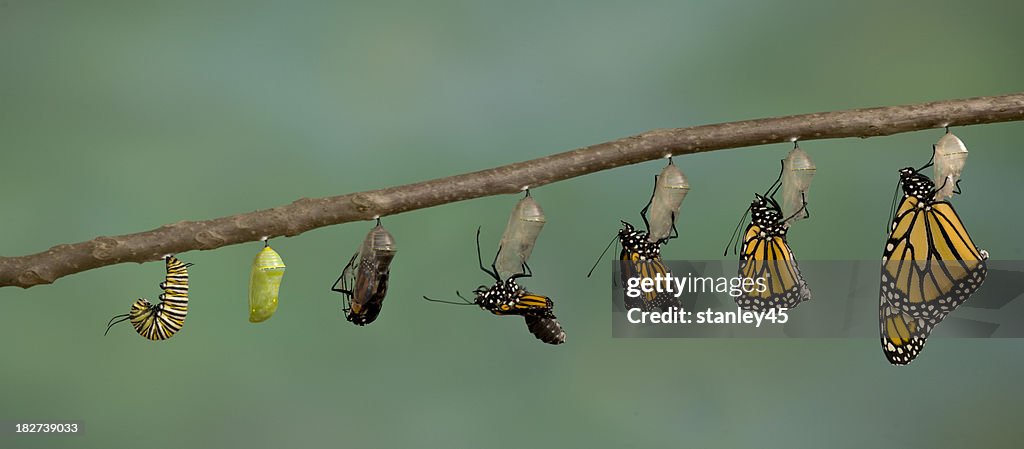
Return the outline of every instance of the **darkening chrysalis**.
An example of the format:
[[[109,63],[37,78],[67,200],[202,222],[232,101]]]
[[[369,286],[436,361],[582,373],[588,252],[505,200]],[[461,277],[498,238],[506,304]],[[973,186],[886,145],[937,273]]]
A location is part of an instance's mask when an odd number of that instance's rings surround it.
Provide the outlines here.
[[[249,321],[255,323],[263,322],[268,319],[274,314],[278,307],[279,291],[286,267],[280,255],[269,246],[265,240],[265,246],[257,255],[253,262],[251,269],[249,289]]]
[[[816,166],[807,153],[794,142],[794,147],[787,155],[783,162],[782,189],[783,198],[782,207],[782,216],[787,217],[786,224],[788,225],[808,217],[805,206],[808,189],[816,172]]]
[[[497,272],[501,278],[507,278],[515,274],[523,273],[523,266],[527,261],[531,254],[537,239],[546,222],[543,210],[527,190],[526,196],[516,203],[510,216],[501,241],[498,255],[495,264]]]
[[[690,189],[688,181],[684,174],[670,159],[669,164],[657,175],[655,190],[652,197],[648,212],[648,241],[653,242],[661,242],[668,239],[671,235],[678,217],[681,204]]]
[[[374,322],[380,313],[387,291],[390,272],[390,265],[397,251],[394,238],[381,224],[379,218],[376,225],[366,236],[360,248],[352,257],[331,289],[342,294],[345,302],[343,309],[349,322],[361,326]]]
[[[939,201],[951,196],[956,188],[956,184],[960,178],[968,155],[968,150],[962,141],[956,136],[947,131],[934,147],[934,179],[937,189],[934,200]]]

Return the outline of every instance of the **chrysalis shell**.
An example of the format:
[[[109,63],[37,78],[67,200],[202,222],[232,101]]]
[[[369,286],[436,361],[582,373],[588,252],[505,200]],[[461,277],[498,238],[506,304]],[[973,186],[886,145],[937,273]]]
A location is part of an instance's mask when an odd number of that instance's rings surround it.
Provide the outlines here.
[[[805,212],[797,213],[804,206],[809,188],[816,171],[816,166],[807,153],[796,144],[793,149],[788,153],[783,163],[782,190],[783,197],[782,206],[783,217],[789,218],[788,224],[808,217]]]
[[[539,235],[546,222],[543,210],[532,196],[528,194],[515,205],[510,216],[501,241],[500,251],[497,257],[496,267],[500,277],[505,280],[511,275],[523,272],[523,265],[528,259]]]
[[[367,234],[358,252],[353,256],[331,290],[344,294],[346,319],[354,324],[362,326],[371,323],[377,319],[387,292],[391,263],[397,251],[394,237],[379,223]]]
[[[279,289],[286,266],[278,253],[267,245],[257,255],[252,265],[249,289],[249,306],[250,312],[249,321],[255,323],[267,320],[274,314],[278,306]]]
[[[962,141],[955,135],[947,131],[934,147],[934,182],[938,191],[935,196],[935,200],[942,200],[952,195],[956,187],[956,183],[961,176],[968,154],[968,150]]]
[[[648,240],[652,242],[658,242],[670,236],[674,222],[678,217],[681,204],[690,189],[687,179],[681,170],[670,160],[669,164],[658,175],[648,215],[649,228]]]

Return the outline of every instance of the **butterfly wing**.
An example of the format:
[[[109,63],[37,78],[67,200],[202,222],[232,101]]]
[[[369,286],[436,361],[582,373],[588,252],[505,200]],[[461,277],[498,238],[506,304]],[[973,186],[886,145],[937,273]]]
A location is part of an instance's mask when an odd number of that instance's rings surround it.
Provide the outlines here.
[[[924,204],[915,196],[905,196],[897,210],[883,256],[881,279],[881,295],[883,299],[911,316],[940,320],[968,299],[984,282],[987,272],[985,261],[987,254],[977,248],[968,234],[962,222],[950,203],[943,201]]]
[[[786,241],[784,236],[763,236],[761,227],[752,223],[745,233],[740,259],[739,276],[755,280],[763,278],[767,288],[762,292],[755,288],[749,292],[744,292],[734,299],[742,309],[757,311],[774,308],[792,308],[804,301],[810,299],[811,293],[799,270],[797,263]]]
[[[624,299],[626,309],[640,308],[644,311],[664,310],[672,306],[678,307],[679,303],[676,297],[669,292],[668,279],[669,271],[661,258],[646,259],[642,258],[636,253],[628,253],[623,256],[622,285],[627,285],[628,278],[637,278],[664,279],[661,285],[661,292],[656,288],[649,292],[641,291],[638,297],[632,298],[627,295]]]
[[[921,317],[916,318],[909,315],[898,307],[891,304],[884,297],[880,297],[879,313],[880,335],[883,352],[890,363],[896,365],[905,365],[913,361],[923,348],[929,335],[937,322],[933,322]]]

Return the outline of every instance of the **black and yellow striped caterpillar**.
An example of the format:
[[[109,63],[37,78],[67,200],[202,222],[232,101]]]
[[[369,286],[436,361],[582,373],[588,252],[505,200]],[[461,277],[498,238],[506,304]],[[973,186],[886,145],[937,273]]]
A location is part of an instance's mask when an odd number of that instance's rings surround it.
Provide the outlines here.
[[[164,340],[171,337],[181,330],[187,314],[188,304],[189,275],[187,269],[191,264],[184,263],[172,255],[165,257],[166,263],[166,280],[159,285],[165,291],[160,296],[160,302],[152,304],[146,299],[140,298],[133,303],[129,313],[115,316],[108,323],[107,330],[104,335],[115,325],[124,321],[129,320],[139,335],[151,340]]]

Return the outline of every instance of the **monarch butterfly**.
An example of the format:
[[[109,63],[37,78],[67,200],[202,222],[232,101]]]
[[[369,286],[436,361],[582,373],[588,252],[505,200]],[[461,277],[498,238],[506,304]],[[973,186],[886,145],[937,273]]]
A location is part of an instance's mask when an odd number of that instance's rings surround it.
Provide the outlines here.
[[[739,276],[751,279],[763,278],[767,287],[763,292],[755,288],[749,292],[745,290],[734,300],[742,309],[757,311],[774,308],[792,308],[811,297],[811,293],[799,270],[797,262],[787,242],[788,218],[784,218],[779,204],[774,198],[780,186],[780,181],[783,175],[781,171],[779,177],[763,195],[757,194],[734,232],[735,237],[748,212],[751,216],[751,220],[741,238],[742,248],[740,253]],[[803,213],[807,215],[805,202],[795,214]]]
[[[497,256],[489,271],[483,264],[479,241],[480,229],[477,230],[477,243],[478,261],[480,269],[493,278],[495,282],[491,287],[481,285],[472,292],[476,295],[473,301],[469,301],[456,292],[462,302],[453,302],[434,299],[424,296],[424,300],[459,305],[475,305],[495,315],[502,316],[516,315],[525,317],[528,328],[536,337],[546,343],[555,345],[564,343],[565,335],[553,312],[554,303],[550,298],[532,293],[517,284],[516,279],[531,277],[533,272],[524,262],[522,271],[502,280],[495,267]]]
[[[934,163],[934,180],[942,180],[942,188],[935,194],[935,200],[942,200],[952,195],[966,162],[968,152],[963,142],[947,129],[945,133],[933,147]]]
[[[782,212],[784,216],[791,217],[785,222],[788,225],[808,217],[804,205],[806,201],[806,195],[816,171],[816,166],[807,153],[799,147],[798,143],[794,141],[794,147],[787,155],[783,162],[782,192],[783,192]],[[803,214],[798,213],[803,210]]]
[[[279,290],[286,267],[280,255],[270,247],[268,241],[264,240],[265,247],[256,255],[251,268],[249,290],[249,321],[255,323],[267,320],[274,314],[278,306]]]
[[[623,228],[619,230],[618,237],[621,247],[619,260],[622,267],[621,275],[623,284],[627,283],[629,278],[662,278],[667,280],[666,275],[670,273],[660,256],[660,242],[650,242],[647,232],[635,229],[629,222],[621,221]],[[645,311],[658,310],[667,310],[668,307],[679,306],[679,301],[670,293],[666,287],[660,292],[656,289],[642,292],[638,298],[624,297],[626,309],[640,308]]]
[[[656,178],[655,189],[649,204],[645,211],[649,211],[649,214],[641,213],[649,218],[648,231],[648,240],[652,242],[658,242],[668,238],[671,232],[675,232],[675,221],[678,217],[680,207],[690,188],[688,181],[684,174],[673,162],[671,158],[668,163]]]
[[[520,273],[524,264],[531,254],[537,239],[546,222],[543,210],[527,189],[526,196],[516,203],[510,216],[500,244],[500,249],[496,261],[496,268],[499,275],[506,278],[514,274]]]
[[[966,300],[980,287],[986,278],[988,252],[978,248],[971,239],[963,223],[949,202],[936,200],[937,195],[945,186],[937,188],[932,180],[919,172],[933,163],[929,163],[919,169],[907,167],[899,171],[904,197],[894,211],[890,234],[883,252],[880,288],[880,332],[883,351],[890,363],[901,365],[909,364],[920,352],[931,329]]]
[[[104,336],[115,325],[128,319],[139,335],[151,340],[164,340],[171,337],[181,330],[188,311],[188,267],[192,265],[183,263],[174,256],[165,256],[166,264],[166,272],[165,281],[158,286],[165,291],[160,296],[160,303],[152,304],[144,298],[140,298],[133,303],[128,313],[115,316],[108,322],[108,326]]]
[[[675,219],[679,206],[690,188],[685,176],[669,159],[669,163],[655,179],[655,187],[649,202],[639,213],[648,232],[639,230],[626,221],[620,221],[623,227],[619,230],[617,236],[621,249],[619,258],[621,270],[621,281],[624,286],[632,278],[665,278],[669,271],[661,259],[660,246],[677,237],[678,232],[675,226]],[[662,288],[660,293],[655,289],[643,292],[636,298],[624,296],[625,309],[639,308],[645,311],[662,310],[679,305],[679,300],[669,293],[667,288]],[[589,278],[615,240],[613,237],[588,274]],[[650,230],[656,226],[660,234],[660,238],[652,238]],[[648,218],[649,211],[657,218],[655,226]]]
[[[378,317],[387,291],[390,272],[390,265],[397,251],[394,238],[381,224],[379,218],[375,227],[367,234],[361,247],[352,257],[330,290],[342,293],[345,303],[343,309],[349,322],[361,326],[372,323]]]

